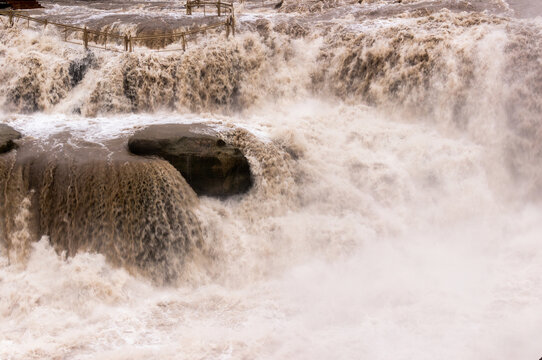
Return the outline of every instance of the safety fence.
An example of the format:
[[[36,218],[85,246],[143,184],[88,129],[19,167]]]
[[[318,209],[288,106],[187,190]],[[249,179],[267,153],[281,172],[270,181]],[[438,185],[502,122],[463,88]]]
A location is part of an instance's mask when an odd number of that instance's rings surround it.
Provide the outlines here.
[[[101,31],[73,25],[69,25],[50,21],[46,19],[30,16],[23,12],[11,10],[7,11],[0,11],[0,16],[7,17],[9,26],[13,26],[17,22],[26,22],[28,28],[31,23],[36,24],[44,27],[53,26],[59,29],[64,36],[64,41],[71,42],[68,35],[75,34],[75,38],[79,39],[82,43],[76,42],[77,43],[83,45],[86,50],[90,47],[89,43],[93,43],[93,47],[97,47],[109,50],[119,51],[118,45],[122,45],[121,49],[127,52],[132,52],[136,45],[145,46],[144,44],[161,42],[164,44],[181,40],[182,51],[185,51],[187,46],[187,40],[192,36],[199,34],[204,34],[208,31],[225,27],[227,37],[231,35],[235,35],[235,19],[233,3],[204,1],[188,0],[186,4],[186,11],[188,15],[192,15],[193,9],[203,8],[204,13],[206,13],[206,7],[213,7],[217,9],[217,14],[220,20],[210,24],[191,28],[176,32],[164,34],[133,36],[129,33],[124,34],[113,31]]]
[[[191,16],[194,8],[199,9],[203,8],[204,15],[206,15],[206,10],[208,6],[213,9],[216,8],[217,12],[217,16],[221,16],[227,14],[233,16],[234,14],[234,8],[233,3],[223,2],[219,0],[217,2],[196,0],[186,0],[186,14]]]

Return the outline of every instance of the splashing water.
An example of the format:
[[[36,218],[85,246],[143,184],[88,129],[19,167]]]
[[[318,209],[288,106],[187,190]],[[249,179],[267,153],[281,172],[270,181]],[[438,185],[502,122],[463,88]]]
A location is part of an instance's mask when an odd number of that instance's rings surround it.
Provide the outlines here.
[[[405,1],[398,3],[380,0],[361,3],[345,1],[285,2],[280,10],[261,8],[249,2],[239,12],[241,34],[227,43],[213,36],[200,40],[186,54],[86,54],[71,45],[54,45],[58,35],[16,28],[0,30],[0,100],[4,105],[0,120],[22,131],[28,140],[52,154],[88,142],[103,148],[148,124],[206,122],[222,130],[226,140],[241,148],[249,160],[255,180],[254,188],[246,195],[225,200],[202,197],[194,202],[189,215],[198,222],[197,251],[183,259],[180,282],[163,287],[93,248],[71,254],[55,251],[48,236],[58,236],[62,224],[40,235],[29,232],[29,194],[2,186],[2,217],[14,220],[0,222],[0,234],[13,234],[0,247],[0,358],[133,359],[232,359],[253,358],[286,359],[536,359],[542,355],[538,334],[542,331],[542,251],[538,243],[542,232],[540,150],[540,20],[519,18],[530,3],[494,1]],[[0,173],[5,180],[11,172],[19,151],[1,156]],[[84,236],[81,223],[62,239],[77,244]],[[73,194],[95,198],[80,185]],[[126,222],[130,211],[117,215]],[[131,209],[142,219],[141,209]],[[154,13],[151,6],[140,11]]]

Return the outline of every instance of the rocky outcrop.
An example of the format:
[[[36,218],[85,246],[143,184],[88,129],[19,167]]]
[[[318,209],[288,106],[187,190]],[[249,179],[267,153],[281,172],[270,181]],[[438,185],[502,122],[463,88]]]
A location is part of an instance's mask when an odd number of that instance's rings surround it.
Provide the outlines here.
[[[0,154],[7,152],[14,148],[15,146],[14,140],[21,138],[21,134],[9,126],[4,124],[0,124]]]
[[[224,196],[247,191],[252,182],[248,162],[239,149],[225,143],[211,127],[204,125],[166,125],[148,127],[129,139],[130,148],[134,153],[154,156],[137,156],[127,150],[127,136],[95,143],[73,137],[69,132],[63,132],[44,138],[25,137],[17,142],[17,150],[0,156],[0,184],[3,194],[0,204],[0,245],[7,250],[10,261],[26,261],[32,242],[46,235],[58,253],[72,256],[82,251],[101,253],[112,265],[122,266],[131,272],[147,276],[159,284],[173,284],[183,279],[185,263],[206,253],[204,234],[195,210],[199,201],[194,189],[201,194]],[[0,125],[0,138],[6,143],[21,136],[7,125]]]
[[[224,142],[213,128],[204,124],[167,124],[165,125],[153,125],[139,131],[130,138],[128,145],[131,152],[138,155],[158,156],[166,160],[178,170],[197,194],[222,197],[243,193],[249,190],[252,184],[250,169],[247,159],[239,149]]]
[[[11,8],[15,10],[30,9],[42,8],[43,6],[38,2],[34,0],[6,0],[5,3],[9,6],[5,6]]]
[[[111,264],[123,267],[131,272],[147,276],[159,284],[174,283],[183,276],[184,262],[199,250],[203,240],[199,221],[193,209],[197,204],[197,196],[175,168],[164,159],[134,156],[126,148],[126,137],[98,144],[72,138],[69,133],[61,133],[46,140],[27,137],[21,140],[17,151],[0,156],[0,186],[2,193],[0,204],[0,246],[8,250],[11,261],[24,261],[31,243],[46,234],[57,252],[72,256],[81,251],[96,252],[104,255]]]

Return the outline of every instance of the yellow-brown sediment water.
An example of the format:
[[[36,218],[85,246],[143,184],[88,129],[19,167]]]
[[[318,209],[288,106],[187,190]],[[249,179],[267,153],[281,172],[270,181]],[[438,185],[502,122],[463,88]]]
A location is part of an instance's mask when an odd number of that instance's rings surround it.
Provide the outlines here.
[[[190,43],[186,51],[114,53],[63,42],[55,29],[26,29],[25,24],[0,25],[0,120],[24,134],[18,148],[0,157],[0,358],[15,359],[463,359],[539,359],[542,353],[538,337],[542,330],[542,262],[541,145],[542,24],[540,4],[527,0],[419,1],[284,1],[281,6],[262,1],[236,3],[237,35],[227,41],[224,33],[211,33]],[[162,159],[131,156],[125,146],[130,135],[149,124],[208,123],[229,143],[241,149],[249,161],[255,186],[246,194],[225,199],[197,197],[177,171]],[[156,19],[187,22],[178,6],[160,2],[144,4],[119,0],[105,4],[45,3],[41,14],[61,21],[127,30],[140,28]]]

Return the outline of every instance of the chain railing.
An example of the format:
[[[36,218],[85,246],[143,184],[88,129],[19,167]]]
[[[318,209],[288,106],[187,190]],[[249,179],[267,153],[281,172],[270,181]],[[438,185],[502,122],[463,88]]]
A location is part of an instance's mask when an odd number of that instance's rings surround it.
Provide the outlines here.
[[[208,25],[187,29],[181,31],[167,34],[153,35],[133,36],[129,33],[123,34],[113,31],[102,31],[71,25],[63,24],[40,18],[32,17],[20,11],[8,10],[10,11],[0,11],[0,16],[4,16],[8,18],[8,25],[12,27],[19,20],[26,21],[28,27],[30,27],[30,23],[36,23],[43,27],[52,26],[59,28],[64,35],[64,41],[68,42],[68,33],[79,33],[85,50],[89,48],[89,42],[93,42],[96,47],[101,47],[108,50],[119,50],[112,48],[108,48],[108,44],[114,43],[123,45],[123,51],[132,52],[137,44],[143,44],[157,40],[164,40],[169,39],[173,41],[181,39],[182,51],[186,50],[188,37],[223,27],[226,29],[226,36],[235,35],[235,20],[233,3],[202,1],[188,0],[186,4],[187,14],[192,15],[192,8],[197,8],[203,6],[216,6],[218,17],[225,17],[224,19]]]

